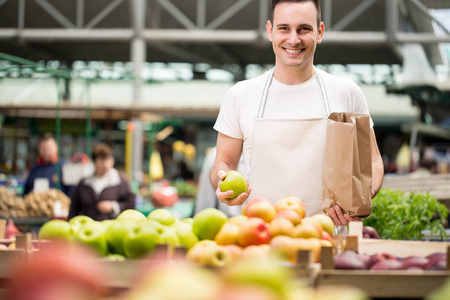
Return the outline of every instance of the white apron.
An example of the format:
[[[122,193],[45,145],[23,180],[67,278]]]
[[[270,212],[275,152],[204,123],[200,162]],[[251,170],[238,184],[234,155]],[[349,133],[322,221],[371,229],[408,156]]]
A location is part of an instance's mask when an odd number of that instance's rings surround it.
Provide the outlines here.
[[[274,68],[269,73],[262,95],[252,135],[249,180],[252,191],[250,197],[266,197],[274,203],[279,199],[293,195],[299,197],[306,206],[306,217],[318,213],[323,213],[321,206],[322,202],[322,168],[326,134],[327,118],[330,112],[327,95],[320,74],[317,69],[315,73],[319,88],[324,110],[324,117],[312,119],[264,119],[264,110],[268,95],[268,91],[272,81]]]

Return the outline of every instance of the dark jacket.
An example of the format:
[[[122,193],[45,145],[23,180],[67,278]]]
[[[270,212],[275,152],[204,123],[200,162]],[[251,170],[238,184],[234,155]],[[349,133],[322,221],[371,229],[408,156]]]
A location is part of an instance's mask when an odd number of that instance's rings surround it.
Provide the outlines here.
[[[25,183],[23,194],[24,196],[34,190],[34,183],[35,179],[40,178],[47,178],[49,182],[49,188],[57,188],[57,184],[58,176],[60,180],[62,179],[61,171],[62,167],[65,161],[61,159],[56,163],[45,164],[38,160],[34,163],[31,169],[28,177]],[[64,185],[61,181],[60,186],[62,192],[69,197],[70,197],[75,187],[74,186]],[[60,171],[57,173],[57,169]]]
[[[135,209],[135,195],[132,191],[130,185],[124,176],[119,173],[120,178],[120,182],[114,183],[108,186],[97,195],[92,187],[87,183],[90,178],[86,178],[81,181],[75,189],[71,198],[71,204],[68,217],[69,220],[77,215],[85,215],[99,221],[116,217],[112,214],[101,214],[97,208],[97,203],[104,200],[110,200],[117,201],[120,207],[120,212],[121,212],[127,209]]]

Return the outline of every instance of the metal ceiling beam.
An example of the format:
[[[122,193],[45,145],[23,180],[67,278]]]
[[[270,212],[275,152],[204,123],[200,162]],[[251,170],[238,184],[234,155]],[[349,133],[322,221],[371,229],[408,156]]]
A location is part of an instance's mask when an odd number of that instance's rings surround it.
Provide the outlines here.
[[[109,4],[100,12],[93,18],[92,17],[91,21],[86,24],[85,28],[88,29],[94,28],[99,22],[100,22],[109,14],[120,4],[125,0],[115,0]]]
[[[54,19],[61,25],[66,28],[75,28],[76,26],[51,4],[45,0],[33,0],[43,9]]]
[[[165,8],[172,16],[184,26],[188,29],[197,29],[197,27],[183,12],[170,1],[168,0],[156,0],[159,4]]]
[[[253,44],[268,41],[268,38],[265,33],[258,30],[192,30],[188,31],[181,29],[144,29],[141,33],[143,39],[148,42],[154,41],[184,43],[224,43]],[[26,42],[37,41],[51,41],[55,42],[60,41],[115,41],[122,42],[131,41],[134,35],[133,29],[74,29],[69,31],[64,29],[25,29],[20,31],[16,29],[0,29],[0,40],[8,40],[16,38]],[[346,32],[326,31],[323,40],[323,44],[353,44],[357,45],[362,44],[368,45],[373,44],[386,44],[389,38],[385,32]],[[438,37],[431,33],[407,33],[397,32],[395,36],[396,43],[410,43],[431,44],[446,43],[450,42],[450,36]]]
[[[216,29],[221,26],[221,25],[232,17],[247,5],[253,1],[254,0],[239,0],[231,6],[221,14],[215,19],[209,23],[206,27],[206,29],[211,30]]]
[[[417,0],[410,0],[412,4],[413,4],[426,16],[432,20],[438,25],[448,34],[450,34],[449,28],[448,30],[444,24],[443,24],[428,12],[428,9],[424,4]]]
[[[331,30],[335,31],[339,31],[344,29],[352,22],[364,12],[378,0],[364,0],[340,20],[334,25],[332,26]]]

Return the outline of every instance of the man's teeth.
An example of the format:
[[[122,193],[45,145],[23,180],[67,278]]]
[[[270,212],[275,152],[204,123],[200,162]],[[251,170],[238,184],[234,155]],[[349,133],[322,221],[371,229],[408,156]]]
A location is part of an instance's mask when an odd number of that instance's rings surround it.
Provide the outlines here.
[[[301,53],[300,52],[302,51],[299,49],[294,50],[290,49],[286,49],[286,53],[287,52],[291,54]]]

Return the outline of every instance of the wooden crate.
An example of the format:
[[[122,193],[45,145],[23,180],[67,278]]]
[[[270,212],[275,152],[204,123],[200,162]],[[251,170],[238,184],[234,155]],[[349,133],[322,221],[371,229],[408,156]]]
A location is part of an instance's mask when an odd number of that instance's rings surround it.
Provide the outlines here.
[[[313,274],[313,286],[316,287],[323,285],[350,285],[358,288],[362,290],[371,298],[402,298],[406,299],[419,298],[423,298],[444,285],[450,278],[450,271],[385,271],[363,270],[336,270],[333,265],[332,248],[322,248],[321,263],[321,269]],[[450,261],[449,243],[442,242],[402,241],[358,239],[356,236],[350,236],[346,239],[357,241],[356,245],[357,249],[351,249],[363,254],[388,253],[400,257],[406,257],[412,255],[418,255],[425,256],[434,252],[447,252],[447,268],[450,268],[449,259]]]

